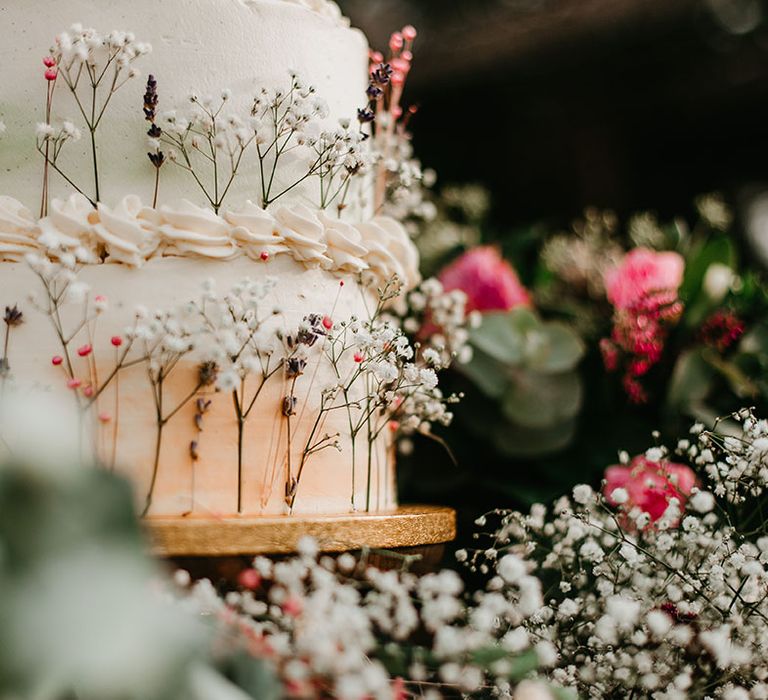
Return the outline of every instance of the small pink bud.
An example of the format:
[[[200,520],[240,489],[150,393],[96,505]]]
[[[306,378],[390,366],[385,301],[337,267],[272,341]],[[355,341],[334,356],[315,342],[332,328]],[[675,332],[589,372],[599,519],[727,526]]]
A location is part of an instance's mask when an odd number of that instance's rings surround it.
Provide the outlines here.
[[[122,345],[123,341],[122,337],[118,335],[112,337],[110,342],[113,346],[118,347]]]
[[[390,430],[390,431],[395,432],[399,429],[399,425],[398,421],[392,420],[387,424]]]
[[[339,285],[341,287],[343,287],[345,283],[344,280],[340,280]]]
[[[353,357],[355,363],[360,363],[364,360],[364,355],[360,352],[356,352]]]
[[[413,55],[411,51],[407,50],[405,50],[400,54],[400,58],[401,58],[409,62],[413,60]]]
[[[392,68],[396,71],[402,72],[403,74],[407,74],[410,69],[410,62],[406,60],[401,57],[392,59],[391,64]]]
[[[67,381],[67,387],[70,389],[76,389],[80,387],[82,383],[80,379],[74,378],[72,378]]]
[[[260,255],[261,260],[265,262],[268,261],[269,257],[270,257],[268,252],[266,251],[262,251]]]
[[[391,112],[392,115],[394,119],[399,119],[402,115],[402,108],[398,105],[392,107]]]
[[[78,356],[85,357],[91,354],[92,350],[92,346],[90,344],[86,344],[77,349]]]
[[[98,420],[102,423],[109,423],[111,420],[111,415],[106,412],[102,412],[98,414]]]
[[[398,86],[402,86],[404,84],[406,76],[402,71],[394,70],[390,78],[392,85]]]
[[[370,52],[370,58],[371,62],[375,64],[379,64],[383,63],[384,59],[383,54],[377,51]]]
[[[107,297],[103,295],[96,295],[93,300],[97,303],[106,303],[107,301]]]
[[[291,596],[283,603],[282,609],[284,613],[292,617],[298,617],[301,613],[303,609],[303,603],[301,599],[296,596]]]
[[[253,568],[246,568],[239,573],[237,580],[239,586],[249,590],[254,590],[258,588],[261,582],[261,575]]]
[[[327,329],[325,330],[330,330],[333,326],[333,322],[329,315],[325,315],[322,320],[322,325]]]
[[[404,42],[402,34],[398,32],[394,32],[391,36],[389,42],[389,47],[392,51],[396,51],[402,48]]]
[[[53,356],[51,361],[53,366],[59,366],[63,363],[63,359],[61,356],[55,355],[57,356]]]
[[[85,396],[89,398],[93,396],[94,392],[93,386],[89,385],[84,388],[83,393]]]
[[[47,56],[43,58],[43,63],[45,67],[50,68],[56,66],[56,61],[54,57],[52,56]]]
[[[407,41],[412,41],[416,38],[417,34],[416,28],[411,25],[406,25],[401,31],[402,37]]]
[[[44,74],[45,79],[50,82],[56,80],[57,76],[57,68],[48,68]]]

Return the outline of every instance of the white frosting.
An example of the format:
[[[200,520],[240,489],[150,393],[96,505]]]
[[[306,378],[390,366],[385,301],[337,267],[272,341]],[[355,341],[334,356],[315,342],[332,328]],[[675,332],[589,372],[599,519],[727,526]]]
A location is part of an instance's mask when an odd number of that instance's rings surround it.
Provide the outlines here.
[[[118,262],[140,267],[156,250],[159,241],[157,229],[137,196],[129,195],[121,200],[112,210],[101,202],[98,207],[98,211],[92,211],[89,218],[93,226],[93,231],[98,242],[103,245],[109,262]]]
[[[386,280],[396,274],[407,289],[416,285],[420,279],[418,251],[402,225],[392,218],[381,216],[358,225],[358,229],[362,233],[363,243],[368,249],[367,261],[373,274],[380,280]]]
[[[78,193],[74,193],[64,200],[53,199],[49,208],[49,215],[39,221],[39,242],[47,248],[61,248],[74,249],[80,247],[88,249],[93,248],[94,235],[90,216],[93,212],[93,207],[86,197]]]
[[[263,253],[270,256],[289,251],[283,237],[278,230],[277,223],[272,215],[248,199],[239,211],[227,211],[224,215],[226,219],[233,227],[231,233],[232,237],[248,256],[254,259],[260,259]]]
[[[341,26],[349,26],[349,20],[344,16],[336,3],[329,0],[282,0],[285,2],[298,5],[310,10],[330,20],[334,23]],[[253,0],[244,0],[248,4]]]
[[[298,261],[313,266],[330,267],[334,262],[325,254],[327,247],[325,240],[325,233],[322,223],[313,211],[302,205],[292,208],[282,206],[275,210],[275,218],[278,224],[280,233],[288,246],[294,258]]]
[[[0,158],[0,191],[11,194],[31,209],[40,206],[43,160],[35,146],[35,123],[44,121],[46,84],[42,60],[57,34],[79,22],[104,34],[116,29],[133,32],[138,41],[151,44],[152,52],[132,64],[142,76],[128,81],[114,96],[97,131],[102,201],[116,202],[128,192],[136,193],[145,202],[152,201],[154,170],[146,155],[146,123],[141,109],[147,74],[152,73],[158,79],[159,112],[175,109],[187,110],[189,93],[218,98],[224,88],[233,92],[227,109],[247,117],[254,96],[262,88],[286,88],[290,82],[289,71],[293,71],[328,104],[327,126],[335,126],[339,118],[355,118],[357,108],[364,104],[367,81],[367,42],[361,32],[340,25],[338,8],[326,0],[179,0],[115,2],[86,0],[5,0],[0,8],[0,78],[6,139]],[[90,196],[94,190],[89,138],[64,145],[58,164]],[[202,204],[203,197],[189,173],[169,162],[161,168],[159,204],[186,197]],[[240,203],[259,190],[258,162],[252,150],[245,156],[238,175],[227,196],[227,203]],[[54,123],[69,119],[87,134],[76,104],[63,83],[57,87],[54,102]],[[317,178],[310,178],[284,196],[278,203],[319,203]],[[286,154],[280,165],[273,191],[281,191],[281,179],[295,176],[299,152]],[[72,190],[56,172],[50,174],[51,198],[65,196]]]
[[[158,230],[165,246],[164,255],[190,255],[218,259],[231,259],[240,254],[230,235],[230,227],[226,221],[209,209],[199,207],[187,200],[183,200],[176,205],[163,205],[159,211],[163,222]]]
[[[368,222],[352,225],[321,210],[313,210],[303,205],[281,206],[271,213],[248,201],[238,210],[228,210],[220,217],[212,209],[184,200],[155,210],[144,206],[136,195],[128,195],[111,208],[101,202],[95,210],[83,195],[73,194],[66,200],[53,200],[49,215],[36,224],[30,212],[16,200],[0,195],[0,260],[15,261],[41,246],[55,254],[62,249],[79,250],[81,259],[89,254],[92,262],[120,263],[139,268],[149,259],[159,256],[200,257],[216,260],[230,260],[243,253],[255,261],[287,254],[307,268],[319,267],[340,274],[363,274],[374,283],[383,283],[396,274],[408,290],[420,281],[418,252],[402,225],[389,217],[377,217]]]
[[[20,261],[27,253],[35,251],[37,246],[33,236],[35,228],[35,221],[30,211],[17,200],[7,196],[0,195],[0,261]]]
[[[326,255],[331,259],[333,269],[343,272],[352,273],[358,273],[369,268],[365,259],[368,254],[368,250],[362,243],[362,237],[357,228],[337,218],[331,217],[321,212],[318,217],[325,228],[325,236],[327,247]]]

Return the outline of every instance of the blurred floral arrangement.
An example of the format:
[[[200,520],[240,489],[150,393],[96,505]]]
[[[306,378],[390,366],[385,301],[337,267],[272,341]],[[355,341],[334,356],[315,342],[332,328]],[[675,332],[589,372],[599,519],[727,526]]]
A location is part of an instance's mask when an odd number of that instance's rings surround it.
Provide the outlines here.
[[[741,247],[732,212],[719,194],[698,197],[691,223],[680,217],[664,224],[651,212],[634,215],[623,228],[614,214],[590,209],[566,231],[554,232],[544,224],[498,238],[499,244],[482,242],[495,239],[488,225],[489,196],[478,186],[447,187],[410,219],[427,274],[434,274],[446,291],[464,291],[469,321],[469,348],[459,364],[453,387],[466,395],[455,415],[477,445],[478,441],[500,458],[545,458],[556,453],[570,456],[593,475],[617,444],[604,449],[606,436],[634,434],[660,426],[667,434],[679,433],[687,419],[711,422],[745,404],[765,406],[768,396],[765,371],[768,366],[768,298],[765,275]],[[552,481],[555,488],[566,488],[574,480],[573,466]]]

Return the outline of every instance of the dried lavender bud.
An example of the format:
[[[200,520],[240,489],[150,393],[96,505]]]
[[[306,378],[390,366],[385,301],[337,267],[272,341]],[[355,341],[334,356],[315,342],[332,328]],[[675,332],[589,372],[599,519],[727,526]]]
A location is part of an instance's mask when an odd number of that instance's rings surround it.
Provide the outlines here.
[[[371,77],[371,82],[376,85],[385,85],[389,84],[391,75],[393,71],[392,67],[388,64],[380,64],[379,68],[372,72]]]
[[[199,458],[198,443],[197,441],[190,441],[190,455],[193,461],[198,461]]]
[[[218,368],[215,362],[211,361],[208,361],[203,363],[199,366],[198,373],[199,382],[200,386],[208,386],[214,383],[218,374]]]
[[[286,378],[294,378],[300,376],[304,372],[307,362],[303,358],[291,357],[286,361]]]
[[[371,83],[366,90],[366,95],[373,101],[378,100],[383,94],[383,90],[377,86],[375,84]]]
[[[286,396],[283,400],[282,411],[284,416],[288,417],[296,414],[296,410],[297,400],[295,396]]]
[[[23,322],[23,313],[19,310],[17,304],[12,307],[7,306],[5,307],[4,322],[10,327],[21,325]]]
[[[359,108],[357,111],[357,118],[360,123],[369,123],[375,121],[375,113],[371,109],[367,108]]]
[[[162,150],[155,153],[148,152],[147,155],[149,159],[156,168],[161,167],[165,161],[165,156]]]
[[[157,82],[154,76],[150,74],[147,81],[146,90],[144,96],[144,104],[143,109],[146,120],[154,123],[154,120],[156,116],[156,110],[159,100],[157,92]]]
[[[147,135],[151,138],[155,138],[155,139],[159,138],[162,134],[162,130],[157,124],[153,123],[150,128],[147,132]]]

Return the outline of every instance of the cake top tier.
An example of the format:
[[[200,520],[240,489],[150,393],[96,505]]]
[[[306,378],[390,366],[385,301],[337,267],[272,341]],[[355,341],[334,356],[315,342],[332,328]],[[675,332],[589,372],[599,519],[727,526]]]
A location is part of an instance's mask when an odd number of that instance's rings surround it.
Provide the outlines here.
[[[117,3],[87,0],[45,1],[31,4],[26,0],[9,0],[0,7],[0,116],[7,130],[0,144],[0,194],[12,195],[34,210],[39,208],[44,159],[38,151],[41,137],[34,124],[49,123],[55,128],[69,121],[81,127],[82,142],[63,146],[57,163],[88,194],[93,188],[92,149],[98,151],[100,199],[113,204],[130,191],[147,203],[153,200],[154,170],[146,155],[146,123],[142,109],[148,73],[157,78],[158,111],[178,110],[180,115],[190,110],[189,95],[210,96],[217,102],[224,91],[231,91],[226,111],[248,117],[254,98],[263,91],[291,90],[293,73],[305,87],[312,86],[323,106],[317,110],[324,128],[337,128],[339,119],[355,120],[358,108],[366,104],[368,47],[363,33],[349,27],[335,4],[326,0],[137,0]],[[134,33],[137,41],[151,46],[151,52],[130,64],[145,76],[120,85],[99,123],[92,147],[90,131],[82,125],[91,105],[84,101],[79,105],[59,75],[53,98],[53,115],[46,115],[46,83],[41,59],[56,42],[56,36],[77,23],[106,35],[115,30]],[[186,197],[205,205],[205,199],[197,196],[193,179],[179,167],[163,169],[160,203]],[[259,164],[253,157],[244,161],[229,194],[231,200],[257,199]],[[276,179],[291,183],[306,164],[298,149],[285,155]],[[284,201],[316,205],[318,184],[314,178],[292,189]],[[73,187],[54,172],[50,178],[49,200],[70,194]]]

